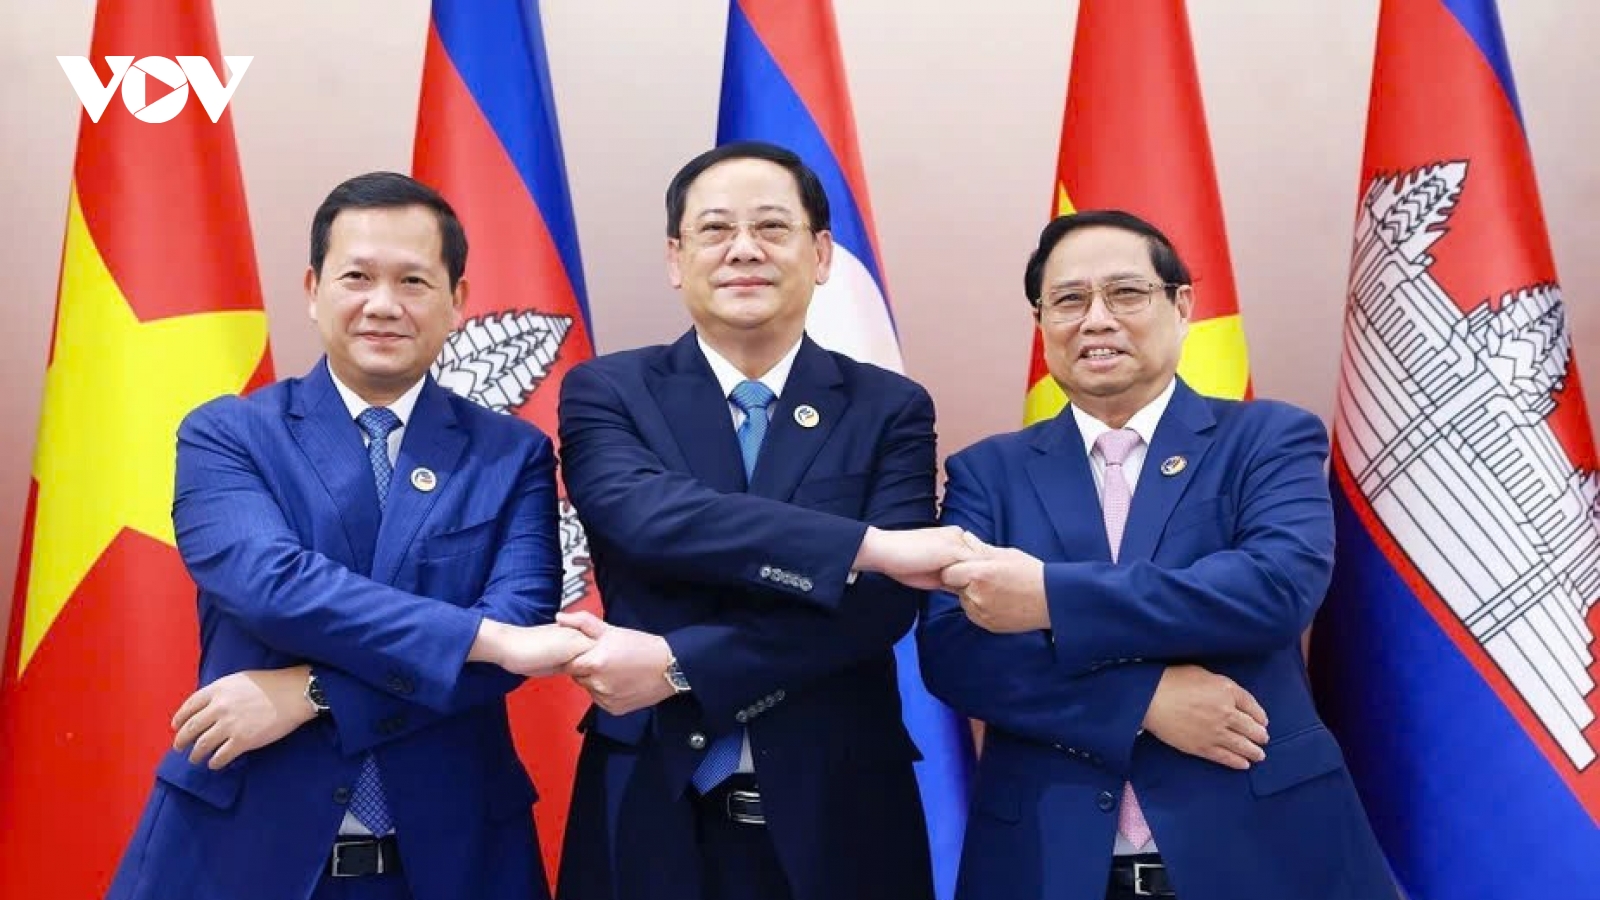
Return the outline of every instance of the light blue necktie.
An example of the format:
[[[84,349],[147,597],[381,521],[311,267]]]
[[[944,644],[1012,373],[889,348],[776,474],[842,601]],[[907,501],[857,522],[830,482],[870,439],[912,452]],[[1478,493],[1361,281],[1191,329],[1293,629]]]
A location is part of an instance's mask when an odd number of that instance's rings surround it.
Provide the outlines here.
[[[738,431],[738,438],[748,485],[752,477],[769,422],[768,408],[775,398],[775,393],[759,381],[745,380],[738,384],[729,395],[729,400],[745,414],[745,419]],[[744,731],[742,727],[718,739],[709,747],[703,760],[692,776],[692,783],[701,794],[707,793],[732,775],[738,767],[742,751]]]
[[[375,480],[380,510],[386,505],[393,471],[388,454],[388,436],[402,424],[397,415],[387,408],[370,407],[357,416],[357,423],[369,438],[367,449],[370,463]],[[375,757],[369,752],[365,757],[354,786],[350,807],[352,813],[377,836],[387,835],[393,828],[393,821],[384,793]]]

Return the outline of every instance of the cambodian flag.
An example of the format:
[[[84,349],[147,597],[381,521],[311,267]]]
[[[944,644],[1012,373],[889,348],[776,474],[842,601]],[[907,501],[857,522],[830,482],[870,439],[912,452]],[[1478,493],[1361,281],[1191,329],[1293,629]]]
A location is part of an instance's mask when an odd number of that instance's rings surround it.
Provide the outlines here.
[[[1491,0],[1383,0],[1349,280],[1331,479],[1338,522],[1338,559],[1331,593],[1314,628],[1311,669],[1325,716],[1338,733],[1376,830],[1411,900],[1600,896],[1600,732],[1594,644],[1600,596],[1600,490],[1594,447],[1510,66],[1495,7]]]
[[[874,231],[833,12],[828,1],[797,3],[786,0],[732,0],[730,7],[717,143],[760,139],[792,149],[819,175],[830,201],[834,254],[829,280],[816,291],[807,319],[807,332],[822,346],[897,372],[904,370]],[[971,733],[966,723],[929,695],[921,681],[914,640],[907,636],[896,647],[905,721],[924,757],[916,769],[927,816],[939,896],[951,898],[966,816],[968,778],[972,762]]]
[[[414,155],[414,176],[441,192],[461,217],[471,248],[466,276],[471,286],[465,324],[449,339],[433,372],[440,383],[495,410],[527,419],[555,441],[560,380],[571,367],[593,355],[582,269],[538,7],[528,0],[434,0],[425,58]],[[587,695],[567,678],[531,680],[509,697],[514,738],[541,795],[535,812],[548,872],[557,871],[579,744],[575,727],[589,703]],[[565,582],[563,605],[600,612],[582,529],[563,488],[560,503]]]

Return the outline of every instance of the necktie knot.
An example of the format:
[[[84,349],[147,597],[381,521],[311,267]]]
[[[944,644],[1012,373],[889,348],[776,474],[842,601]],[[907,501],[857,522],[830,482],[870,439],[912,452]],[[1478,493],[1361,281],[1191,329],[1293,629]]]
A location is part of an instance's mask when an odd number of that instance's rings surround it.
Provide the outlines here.
[[[390,409],[379,407],[370,407],[360,413],[356,420],[358,425],[373,442],[385,441],[391,433],[401,425],[399,417]]]
[[[734,387],[729,396],[730,401],[748,416],[754,410],[763,410],[775,400],[776,396],[772,390],[760,381],[754,380],[744,380]]]
[[[1127,460],[1133,449],[1141,443],[1142,439],[1138,432],[1131,429],[1124,428],[1104,432],[1096,440],[1095,445],[1108,465],[1121,465]]]

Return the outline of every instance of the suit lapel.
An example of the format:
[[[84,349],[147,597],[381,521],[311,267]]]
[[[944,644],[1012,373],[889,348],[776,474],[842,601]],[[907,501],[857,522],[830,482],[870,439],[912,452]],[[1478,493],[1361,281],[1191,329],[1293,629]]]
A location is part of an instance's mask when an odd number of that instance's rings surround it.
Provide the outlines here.
[[[1150,560],[1170,515],[1190,483],[1212,441],[1209,433],[1215,422],[1205,401],[1180,379],[1167,408],[1159,422],[1139,474],[1119,555],[1119,562]],[[1164,468],[1179,469],[1169,475]],[[1175,463],[1170,468],[1165,465],[1170,460]],[[1176,463],[1180,458],[1183,462],[1180,468]]]
[[[807,337],[803,341],[780,397],[769,409],[770,421],[749,489],[750,493],[778,500],[789,500],[850,403],[843,386],[843,378],[834,359]],[[795,410],[809,406],[816,414],[806,418],[816,424],[806,428],[796,419]]]
[[[461,455],[467,443],[467,436],[454,415],[445,390],[428,377],[420,393],[410,421],[406,425],[402,442],[394,467],[395,475],[383,514],[372,571],[373,580],[391,584],[402,560],[409,552],[417,531],[440,494],[452,489]],[[422,481],[422,488],[414,478],[423,471],[432,472],[432,481]]]
[[[1094,478],[1078,427],[1069,407],[1063,409],[1049,425],[1039,431],[1033,445],[1036,454],[1027,463],[1028,474],[1069,561],[1110,561],[1110,550]]]
[[[364,574],[370,572],[380,519],[377,496],[372,472],[359,431],[337,391],[323,359],[294,389],[287,413],[287,429],[306,457],[309,469],[322,484],[343,526],[353,568]]]
[[[670,347],[647,383],[691,473],[702,483],[723,493],[742,492],[745,488],[743,464],[727,399],[698,346],[692,330]]]

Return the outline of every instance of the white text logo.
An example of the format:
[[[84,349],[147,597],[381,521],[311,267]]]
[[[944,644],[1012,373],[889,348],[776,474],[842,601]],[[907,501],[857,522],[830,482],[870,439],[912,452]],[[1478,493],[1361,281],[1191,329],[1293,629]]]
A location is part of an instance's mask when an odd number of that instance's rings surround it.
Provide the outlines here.
[[[252,60],[253,56],[226,56],[224,60],[231,77],[226,85],[222,84],[208,59],[201,56],[179,56],[175,60],[159,56],[148,56],[137,59],[132,56],[107,56],[105,60],[112,73],[110,81],[103,83],[88,58],[77,56],[57,56],[59,61],[91,120],[97,123],[120,85],[124,103],[132,114],[141,121],[154,124],[170,121],[185,107],[192,87],[212,122],[218,121]],[[146,103],[147,79],[155,79],[171,91],[153,102]]]

